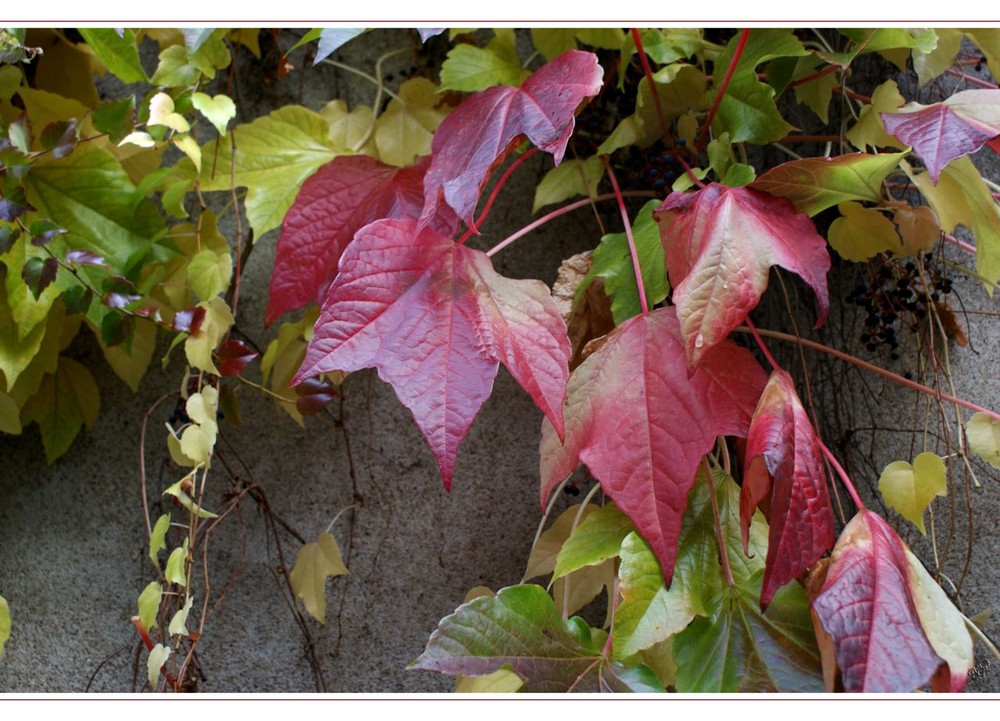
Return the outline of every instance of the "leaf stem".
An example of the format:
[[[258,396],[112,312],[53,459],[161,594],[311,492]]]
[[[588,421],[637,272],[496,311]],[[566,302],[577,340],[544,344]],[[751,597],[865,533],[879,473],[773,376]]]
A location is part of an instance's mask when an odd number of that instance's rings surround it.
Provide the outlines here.
[[[791,82],[786,87],[787,90],[819,79],[840,69],[839,65],[834,64],[812,74]]]
[[[615,174],[606,155],[601,155],[603,161],[614,191],[622,218],[629,248],[642,312],[643,316],[648,314],[648,307],[637,250],[634,239],[630,222],[618,182]]]
[[[725,540],[721,524],[721,520],[713,475],[706,456],[702,460],[709,488],[709,494],[713,515],[713,519],[719,547],[719,553],[720,561],[728,587],[734,587],[735,583],[731,568],[729,564]]]
[[[538,147],[531,147],[511,164],[497,182],[494,187],[480,215],[457,242],[458,245],[462,245],[474,234],[478,234],[478,229],[486,219],[500,191],[505,184],[516,169],[528,159],[538,152]]]
[[[586,198],[556,209],[536,220],[509,236],[485,253],[490,258],[522,237],[548,222],[575,210],[592,205],[592,203],[597,201],[616,200],[619,196],[613,193],[608,194],[602,194],[592,199]],[[660,196],[654,191],[625,191],[620,193],[621,197],[633,197],[656,198]]]
[[[942,401],[956,404],[973,411],[983,413],[996,420],[1000,421],[1000,413],[988,409],[955,396],[947,394],[903,377],[846,353],[834,349],[817,342],[776,331],[763,329],[758,329],[759,335],[800,344],[808,348],[822,352],[847,362],[906,387],[925,394]],[[736,328],[740,332],[750,332],[748,328]]]
[[[859,511],[867,510],[851,480],[843,467],[822,440],[817,436],[816,441],[825,456],[840,478]]]
[[[663,135],[664,142],[669,146],[671,145],[669,131],[669,127],[666,121],[664,113],[649,61],[644,49],[640,34],[638,29],[633,27],[630,32],[653,98],[656,111]]]
[[[692,182],[700,188],[704,188],[706,187],[703,181],[696,176],[691,168],[688,164],[679,154],[672,155],[672,157],[679,162],[684,169],[686,175],[690,178]]]
[[[782,370],[781,367],[771,354],[769,350],[760,335],[757,329],[749,317],[748,315],[745,319],[746,324],[754,338],[759,348],[774,371]]]
[[[709,129],[720,104],[724,96],[725,92],[745,47],[751,30],[748,28],[742,30],[736,47],[725,74],[719,86],[715,100],[699,131],[698,136],[699,143],[703,140]]]
[[[949,66],[945,71],[946,74],[959,78],[971,84],[990,89],[998,89],[997,85],[993,83],[974,76],[969,75]]]
[[[958,238],[952,234],[946,233],[942,233],[945,240],[961,249],[974,255],[977,253],[977,248],[974,246]]]

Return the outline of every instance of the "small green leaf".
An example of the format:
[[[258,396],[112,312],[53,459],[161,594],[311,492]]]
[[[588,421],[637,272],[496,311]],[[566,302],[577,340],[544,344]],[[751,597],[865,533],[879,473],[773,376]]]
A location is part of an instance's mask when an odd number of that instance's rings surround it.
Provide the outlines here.
[[[175,497],[182,506],[191,512],[196,514],[200,518],[218,518],[217,514],[208,511],[198,506],[195,502],[186,492],[183,487],[187,481],[189,483],[194,476],[196,469],[180,480],[163,491],[163,495],[169,495]]]
[[[216,129],[221,136],[225,136],[228,124],[236,115],[235,103],[228,96],[221,94],[211,97],[204,93],[196,92],[191,95],[192,104]]]
[[[201,70],[189,61],[187,48],[183,45],[178,44],[166,48],[160,53],[158,66],[151,79],[152,84],[164,87],[180,87],[197,85],[201,78]]]
[[[919,529],[922,535],[926,535],[923,516],[934,497],[947,495],[947,484],[946,469],[943,459],[934,453],[924,452],[915,457],[913,464],[903,461],[897,461],[887,465],[880,476],[878,487],[887,504]]]
[[[151,688],[155,690],[158,687],[160,671],[163,666],[171,654],[171,648],[158,643],[150,652],[147,661],[148,680]]]
[[[21,234],[19,227],[7,225],[2,225],[0,228],[0,255],[6,254],[13,246],[15,242],[19,239]]]
[[[7,133],[11,145],[22,153],[27,154],[31,152],[32,137],[31,128],[26,114],[22,114],[17,118],[9,123]]]
[[[193,597],[189,597],[186,602],[183,608],[179,610],[175,613],[168,626],[168,633],[172,636],[176,635],[187,636],[191,635],[185,625],[193,604]]]
[[[231,310],[222,297],[214,296],[205,301],[199,303],[197,307],[205,309],[205,316],[200,328],[189,336],[185,342],[185,351],[189,364],[196,369],[220,375],[211,355],[235,321]]]
[[[120,101],[103,102],[92,111],[91,119],[95,129],[99,132],[107,133],[112,143],[119,144],[134,128],[135,104],[134,96]]]
[[[160,603],[162,595],[162,587],[158,582],[154,581],[148,584],[141,593],[138,599],[139,618],[144,628],[148,631],[156,626]]]
[[[559,552],[553,574],[553,579],[558,579],[586,566],[594,566],[618,555],[623,539],[635,529],[629,518],[613,504],[609,504],[589,514],[571,534]]]
[[[963,35],[961,29],[951,28],[935,28],[937,43],[934,49],[926,52],[915,48],[912,54],[913,65],[918,77],[919,85],[923,86],[940,75],[952,65],[961,46]]]
[[[0,657],[2,657],[5,644],[9,639],[11,632],[11,619],[9,607],[7,600],[2,596],[0,596]]]
[[[185,570],[185,564],[188,553],[189,538],[185,538],[182,546],[174,549],[168,558],[165,569],[164,576],[167,581],[182,586],[186,586],[187,582]]]
[[[348,570],[344,564],[336,541],[330,533],[326,532],[321,534],[316,542],[305,544],[299,552],[294,566],[289,575],[289,581],[296,596],[301,598],[307,612],[320,623],[325,623],[326,604],[325,599],[325,582],[327,578],[347,574]]]
[[[532,213],[537,212],[543,206],[560,202],[579,195],[593,198],[597,197],[597,187],[604,174],[604,165],[599,156],[593,156],[584,160],[574,159],[566,160],[558,166],[547,172],[537,187],[535,192]]]
[[[785,121],[775,104],[774,89],[758,80],[755,72],[749,70],[733,75],[713,120],[713,129],[717,136],[727,131],[733,143],[749,142],[759,144],[774,142],[786,136],[793,127]]]
[[[966,426],[966,433],[970,450],[996,469],[1000,470],[1000,422],[984,413],[975,413],[969,420]]]
[[[233,271],[232,256],[228,253],[218,253],[210,249],[205,249],[195,255],[188,264],[187,271],[188,284],[198,299],[205,300],[224,293],[229,286]]]
[[[153,528],[150,539],[149,557],[155,567],[159,569],[159,564],[158,555],[160,551],[165,550],[166,546],[165,536],[169,528],[170,518],[170,514],[163,514],[157,520]]]
[[[51,257],[44,259],[37,257],[30,257],[25,261],[21,276],[37,301],[44,290],[55,280],[59,265],[57,260]]]
[[[176,112],[173,98],[165,92],[159,92],[149,100],[149,116],[147,124],[155,126],[157,125],[166,127],[179,133],[187,133],[190,129],[190,124],[184,117]]]
[[[516,49],[514,29],[509,28],[497,28],[494,37],[484,49],[468,44],[458,44],[449,52],[440,72],[441,86],[442,90],[473,92],[499,85],[518,86],[531,74],[522,68]]]
[[[76,119],[64,121],[56,121],[45,126],[40,137],[40,141],[43,149],[51,151],[54,158],[62,158],[69,154],[76,147],[78,140],[78,129]]]
[[[148,82],[149,79],[141,65],[137,48],[135,35],[130,29],[125,29],[120,37],[116,30],[109,28],[80,28],[79,31],[90,47],[107,66],[109,70],[125,83]]]

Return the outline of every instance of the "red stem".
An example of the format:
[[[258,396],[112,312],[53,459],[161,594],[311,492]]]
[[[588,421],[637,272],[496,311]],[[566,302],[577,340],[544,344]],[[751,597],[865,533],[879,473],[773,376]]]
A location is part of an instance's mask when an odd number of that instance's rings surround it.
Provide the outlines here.
[[[143,625],[139,617],[135,616],[131,619],[143,642],[148,651],[152,651],[155,646],[152,641],[146,629]],[[176,689],[177,685],[175,680],[171,673],[163,666],[160,670],[164,675],[170,687]]]
[[[644,315],[648,314],[648,306],[637,252],[628,215],[617,179],[611,166],[606,156],[601,156],[613,188],[623,221],[632,262],[642,313]]]
[[[641,40],[640,34],[637,28],[631,28],[630,31],[634,43],[653,98],[655,107],[665,143],[669,144],[669,130],[658,94],[658,92],[651,68]]]
[[[947,68],[944,73],[960,78],[972,84],[989,89],[998,89],[997,85],[991,82],[964,73],[954,68]]]
[[[507,247],[520,238],[548,222],[577,209],[590,206],[595,202],[617,199],[619,195],[614,193],[597,195],[594,199],[586,198],[556,209],[534,221],[508,237],[486,252],[487,257],[491,257]],[[620,193],[620,197],[635,197],[656,198],[660,196],[653,191],[627,191]]]
[[[699,142],[703,140],[709,129],[729,83],[747,42],[750,33],[750,29],[743,29],[725,74],[719,86],[718,92],[711,108],[698,134],[698,138]]]
[[[781,367],[774,358],[767,347],[750,318],[746,316],[745,321],[758,346],[771,366],[773,370],[781,370]]]
[[[845,470],[836,458],[824,443],[816,436],[816,441],[824,454],[837,473],[859,511],[867,510]]]
[[[964,241],[949,233],[943,233],[943,237],[949,242],[966,251],[973,254],[977,253],[976,247]]]
[[[788,84],[787,88],[793,88],[816,80],[834,72],[841,67],[838,65],[831,65],[826,68]]]
[[[510,165],[495,185],[478,219],[475,219],[473,223],[462,237],[457,242],[458,245],[462,245],[474,234],[478,234],[478,229],[486,219],[498,195],[500,190],[506,183],[516,169],[529,158],[538,152],[538,147],[531,147]]]
[[[680,163],[684,169],[687,175],[698,187],[702,188],[706,187],[702,180],[698,179],[686,161],[679,155],[673,155],[672,157]]]

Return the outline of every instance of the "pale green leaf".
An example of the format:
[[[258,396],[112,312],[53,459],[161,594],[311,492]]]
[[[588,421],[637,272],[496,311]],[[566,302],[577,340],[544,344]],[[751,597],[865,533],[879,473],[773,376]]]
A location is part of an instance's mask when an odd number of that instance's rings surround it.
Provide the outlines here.
[[[321,534],[316,542],[309,543],[303,546],[289,575],[289,581],[296,596],[302,599],[306,611],[321,624],[325,622],[326,603],[325,598],[325,582],[328,577],[334,577],[348,573],[335,539],[330,533],[326,532]]]
[[[190,261],[187,267],[187,281],[190,288],[198,299],[205,300],[224,293],[229,287],[233,271],[233,264],[231,255],[227,252],[221,254],[209,249],[205,249],[195,255]]]
[[[44,262],[49,256],[45,250],[34,245],[30,240],[28,234],[22,233],[7,252],[0,256],[0,262],[7,267],[6,279],[2,286],[6,293],[12,318],[18,330],[18,341],[24,340],[36,326],[45,322],[56,299],[67,289],[79,283],[67,271],[58,272],[53,282],[36,298],[34,293],[25,282],[22,276],[26,263],[31,259],[36,258]]]
[[[824,124],[828,122],[829,106],[834,90],[841,82],[839,76],[835,71],[803,83],[795,85],[794,89],[796,102],[803,104],[813,111]],[[798,80],[814,74],[823,64],[817,57],[805,57],[798,60],[792,79]]]
[[[892,462],[885,467],[879,479],[878,488],[888,506],[892,508],[917,527],[921,534],[927,535],[923,519],[924,513],[934,497],[947,495],[947,484],[946,469],[943,459],[934,453],[922,452],[915,458],[913,464],[903,461]]]
[[[927,52],[915,49],[912,54],[913,65],[921,87],[939,76],[953,64],[962,42],[963,34],[960,29],[950,28],[935,28],[937,43],[934,49]]]
[[[290,384],[304,359],[306,347],[319,311],[316,306],[312,306],[300,321],[292,323],[282,323],[278,331],[278,337],[270,343],[261,361],[261,370],[263,382],[275,396],[274,400],[278,410],[288,413],[300,426],[304,426],[303,418],[296,408],[297,394]]]
[[[501,668],[492,673],[477,677],[459,677],[456,683],[455,693],[484,693],[495,694],[514,693],[520,690],[524,683],[512,670]]]
[[[0,368],[5,378],[7,391],[15,401],[22,408],[38,390],[47,374],[54,374],[58,367],[59,354],[77,334],[81,320],[79,315],[67,315],[64,304],[60,300],[53,304],[44,324],[37,327],[24,340],[18,340],[17,330],[13,323],[4,295],[0,292]],[[6,269],[0,263],[0,280]]]
[[[451,109],[437,94],[438,86],[425,78],[412,78],[401,85],[397,94],[398,98],[393,98],[375,123],[374,140],[379,159],[384,163],[401,167],[412,164],[417,158],[431,153],[431,143],[435,130]]]
[[[884,214],[873,208],[866,208],[855,202],[847,202],[838,204],[838,209],[842,215],[831,224],[828,234],[829,243],[844,259],[854,261],[864,261],[881,252],[900,252],[902,246],[894,225]]]
[[[213,97],[204,93],[196,92],[191,95],[192,104],[216,129],[220,136],[226,136],[228,122],[236,117],[236,106],[232,99],[222,93]]]
[[[22,432],[22,428],[20,420],[20,410],[16,402],[11,396],[4,392],[0,391],[0,432],[14,435],[18,435]]]
[[[5,64],[0,67],[0,100],[7,102],[20,87],[23,79],[23,74],[17,67]]]
[[[0,596],[0,657],[2,657],[4,649],[5,643],[9,640],[12,626],[9,606],[7,600],[2,596]]]
[[[571,28],[535,28],[530,30],[532,44],[544,57],[549,62],[566,51],[577,47],[576,37],[578,30]]]
[[[589,514],[571,533],[558,553],[552,579],[557,579],[587,566],[594,566],[618,555],[623,539],[635,529],[629,518],[613,504],[609,504]]]
[[[190,136],[173,137],[172,143],[186,155],[190,158],[195,168],[199,173],[201,169],[201,164],[202,152],[196,141]]]
[[[145,148],[150,148],[155,146],[156,142],[149,133],[142,131],[134,131],[125,136],[118,144],[119,147],[130,144]]]
[[[896,138],[886,133],[880,114],[895,111],[906,102],[899,91],[895,81],[889,80],[878,86],[872,94],[872,103],[862,108],[857,123],[847,131],[846,138],[859,150],[864,151],[869,147],[875,148],[888,147],[901,148],[903,147]]]
[[[164,576],[167,582],[183,586],[187,586],[187,580],[185,570],[185,565],[188,553],[189,538],[185,538],[182,547],[175,548],[169,556],[165,567]]]
[[[975,413],[969,420],[966,426],[966,434],[970,450],[996,469],[1000,470],[1000,422],[984,413]]]
[[[595,48],[614,50],[620,50],[623,46],[626,35],[622,29],[614,27],[588,27],[576,29],[575,33],[578,40],[585,45]]]
[[[200,518],[218,518],[217,514],[213,513],[202,508],[190,497],[184,489],[184,485],[191,482],[197,469],[197,468],[179,481],[164,490],[163,495],[169,495],[175,497],[184,508],[195,514]]]
[[[97,417],[100,404],[98,387],[90,371],[78,362],[61,356],[55,373],[46,375],[37,392],[22,409],[22,419],[25,424],[37,421],[41,434],[47,460],[51,464],[67,451],[82,427],[91,429]]]
[[[89,46],[105,64],[112,73],[125,83],[133,83],[148,82],[148,78],[141,64],[136,44],[135,34],[130,29],[123,29],[121,37],[116,30],[109,28],[91,28],[81,27],[79,31]]]
[[[159,570],[159,563],[158,556],[161,551],[166,549],[166,534],[169,528],[170,518],[170,514],[163,514],[157,520],[153,528],[150,538],[149,558],[155,567]]]
[[[161,92],[153,96],[150,100],[148,125],[155,125],[164,126],[180,133],[187,133],[190,129],[190,124],[183,116],[175,112],[174,102],[170,95]]]
[[[154,581],[148,584],[141,593],[138,598],[138,604],[139,618],[144,628],[148,631],[156,626],[160,603],[162,595],[162,587],[158,582]]]
[[[186,625],[187,620],[193,604],[193,597],[189,597],[186,602],[183,608],[179,610],[175,613],[168,626],[168,633],[172,636],[177,635],[186,636],[190,635]]]
[[[151,688],[155,690],[158,687],[160,671],[172,652],[170,648],[158,643],[150,652],[147,661],[148,680]]]
[[[516,49],[515,34],[512,28],[497,28],[494,37],[484,49],[468,44],[458,44],[450,51],[441,69],[440,76],[442,89],[465,92],[474,92],[498,85],[517,86],[531,74],[522,68]]]
[[[374,156],[376,152],[373,135],[374,115],[372,107],[361,105],[349,111],[344,100],[336,99],[324,106],[318,113],[329,123],[329,136],[334,150],[338,152],[356,152]]]
[[[279,226],[305,180],[336,155],[329,136],[329,125],[320,115],[304,107],[289,105],[232,130],[236,137],[236,152],[234,168],[236,186],[248,188],[246,202],[247,217],[258,239],[267,231]],[[233,159],[230,140],[226,139],[208,144],[202,151],[214,160],[204,166],[201,176],[203,190],[230,190]]]
[[[187,49],[183,44],[168,46],[160,53],[158,66],[151,79],[154,85],[174,87],[193,86],[199,82],[202,74],[200,69],[189,60]]]
[[[604,174],[604,165],[599,156],[593,156],[585,160],[575,159],[565,160],[558,166],[547,172],[536,188],[532,211],[534,213],[543,206],[564,201],[579,195],[593,198],[597,197],[597,188]]]
[[[234,322],[232,312],[221,296],[215,296],[197,305],[205,309],[206,314],[201,326],[197,332],[190,335],[185,342],[185,351],[189,364],[197,369],[219,375],[219,371],[216,367],[211,355]]]

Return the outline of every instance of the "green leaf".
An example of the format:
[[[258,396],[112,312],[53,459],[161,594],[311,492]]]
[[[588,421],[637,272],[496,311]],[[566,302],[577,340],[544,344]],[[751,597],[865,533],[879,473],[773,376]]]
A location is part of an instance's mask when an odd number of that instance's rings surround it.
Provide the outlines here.
[[[530,553],[525,574],[522,580],[527,580],[552,573],[554,571],[558,556],[564,544],[569,537],[573,529],[589,515],[597,510],[596,506],[589,504],[581,508],[581,504],[575,504],[562,512],[546,531],[541,534],[533,546]]]
[[[45,321],[54,302],[65,290],[78,284],[69,273],[56,274],[53,280],[40,295],[35,292],[39,287],[31,282],[37,283],[41,278],[33,277],[33,273],[39,273],[42,269],[37,266],[52,258],[45,251],[28,241],[27,237],[22,235],[13,245],[8,254],[0,261],[7,266],[7,274],[3,285],[13,320],[17,327],[19,339],[24,339],[32,330]],[[53,269],[49,263],[49,273]]]
[[[91,144],[82,144],[71,156],[34,166],[25,180],[29,200],[40,212],[68,231],[61,240],[66,244],[62,247],[87,250],[105,259],[113,273],[127,274],[132,263],[140,259],[153,239],[165,231],[165,225],[151,202],[145,200],[134,206],[132,198],[135,189],[119,162],[107,152]]]
[[[617,325],[641,312],[641,308],[632,260],[625,232],[604,236],[594,253],[591,269],[577,290],[578,298],[595,277],[604,278],[605,290],[612,299],[612,314]],[[669,290],[659,227],[653,218],[653,213],[660,203],[656,200],[646,203],[636,216],[632,227],[648,308],[664,300]]]
[[[123,29],[121,37],[115,29],[107,28],[80,28],[79,31],[90,47],[107,66],[109,70],[125,83],[148,82],[149,79],[141,65],[137,48],[135,35],[130,29]]]
[[[558,554],[553,572],[553,581],[586,566],[597,565],[618,555],[623,539],[635,529],[629,518],[613,504],[609,504],[589,514],[571,534],[562,547]]]
[[[111,101],[102,103],[92,111],[91,119],[95,129],[99,132],[108,133],[111,142],[117,144],[134,129],[135,103],[134,97],[130,97],[120,101]]]
[[[497,28],[494,37],[484,49],[468,44],[460,44],[452,48],[441,68],[440,77],[442,90],[473,92],[498,85],[518,86],[531,74],[522,68],[516,49],[515,34],[513,28]]]
[[[858,121],[846,134],[847,139],[858,149],[864,151],[868,147],[876,148],[883,147],[903,148],[898,140],[886,132],[880,114],[884,112],[892,112],[904,104],[905,100],[899,92],[898,87],[894,81],[890,80],[876,87],[872,95],[872,103],[863,107],[860,113]]]
[[[189,597],[186,602],[183,608],[179,610],[175,613],[168,626],[168,633],[172,636],[176,635],[187,636],[191,635],[185,625],[193,604],[193,597]]]
[[[543,206],[564,201],[579,195],[593,198],[597,197],[597,188],[604,174],[604,165],[599,156],[593,156],[585,160],[575,159],[566,160],[558,166],[547,172],[536,188],[532,211],[534,213]]]
[[[159,564],[158,555],[160,551],[165,550],[166,546],[166,534],[169,528],[170,518],[170,514],[163,514],[157,520],[153,528],[150,539],[149,557],[155,567],[159,569]]]
[[[178,44],[166,48],[160,53],[158,66],[150,81],[155,85],[163,87],[171,87],[194,86],[201,80],[201,70],[189,61],[187,47]]]
[[[138,392],[139,384],[149,367],[156,349],[158,333],[158,327],[154,322],[143,318],[136,318],[132,324],[131,334],[126,343],[110,347],[101,343],[102,350],[105,358],[117,376],[127,384],[133,392]],[[101,340],[99,332],[96,337]]]
[[[187,581],[185,571],[185,563],[188,553],[189,538],[185,538],[182,546],[174,549],[169,556],[165,568],[164,575],[166,582],[176,584],[180,586],[187,586]]]
[[[156,626],[162,592],[162,587],[158,582],[154,581],[148,584],[141,593],[138,599],[138,606],[140,622],[147,631]]]
[[[829,107],[834,90],[838,87],[841,81],[836,72],[831,72],[806,82],[799,84],[794,87],[796,102],[804,104],[814,112],[824,124],[828,123]],[[798,80],[813,74],[819,69],[822,63],[813,58],[800,58],[792,79]]]
[[[886,503],[918,528],[922,535],[926,535],[923,516],[934,497],[947,495],[947,480],[945,464],[942,458],[934,453],[922,452],[914,459],[913,464],[903,461],[892,462],[885,467],[879,479],[878,488]]]
[[[794,34],[793,29],[777,29],[753,28],[750,32],[735,68],[733,76],[754,72],[758,65],[777,58],[806,56],[808,52]],[[715,61],[716,72],[726,73],[740,38],[736,35],[727,45],[725,50]]]
[[[970,450],[996,469],[1000,470],[1000,422],[984,413],[975,413],[969,420],[966,426],[966,433]]]
[[[727,88],[713,121],[713,129],[716,135],[728,132],[733,143],[749,142],[759,144],[774,142],[786,136],[793,127],[784,120],[777,108],[774,99],[774,89],[758,80],[755,72],[749,70],[741,73],[734,74]]]
[[[258,239],[267,231],[279,226],[305,180],[322,165],[330,161],[337,154],[332,150],[328,123],[319,114],[300,106],[286,106],[250,123],[236,127],[235,185],[248,188],[246,206],[247,217]],[[231,143],[227,139],[221,142],[217,140],[204,148],[204,155],[215,159],[213,163],[206,163],[201,179],[203,190],[230,190]]]
[[[761,571],[752,578],[721,592],[713,602],[714,610],[710,617],[700,617],[674,638],[673,651],[677,665],[676,688],[682,693],[779,692],[822,692],[825,688],[807,598],[798,584],[787,585],[777,592],[764,614],[759,609]]]
[[[60,356],[55,374],[46,375],[39,389],[22,410],[23,423],[37,422],[40,429],[47,460],[50,464],[66,452],[82,427],[91,429],[98,415],[100,401],[98,388],[90,371],[86,367],[71,359]]]
[[[873,208],[865,208],[858,203],[848,202],[837,206],[842,215],[831,224],[828,235],[829,242],[845,260],[864,261],[881,252],[899,252],[902,248],[895,226],[884,214]]]
[[[915,49],[912,54],[913,65],[918,77],[919,85],[922,86],[939,76],[953,64],[962,42],[963,34],[960,29],[950,28],[935,28],[937,43],[934,49],[927,52]]]
[[[657,683],[649,670],[630,673],[618,663],[608,664],[601,654],[601,647],[585,624],[576,618],[566,621],[561,618],[550,596],[538,585],[522,585],[501,589],[495,597],[482,597],[462,605],[452,614],[443,619],[431,637],[423,654],[410,665],[411,669],[433,670],[451,675],[482,676],[507,667],[524,680],[523,690],[527,692],[547,692],[562,691],[595,692],[603,689],[641,686],[646,692]]]
[[[10,637],[11,629],[11,619],[9,607],[7,600],[2,596],[0,596],[0,657],[2,657],[5,644]]]
[[[348,570],[343,562],[340,550],[334,537],[328,532],[323,532],[316,541],[304,545],[298,554],[294,566],[289,575],[289,581],[296,596],[302,599],[306,611],[321,624],[325,623],[326,604],[325,599],[325,582],[327,578],[347,574]]]
[[[577,30],[572,28],[532,28],[530,32],[533,45],[549,62],[564,52],[577,47]]]
[[[209,300],[201,302],[197,306],[205,309],[206,314],[201,326],[196,332],[191,334],[185,341],[185,351],[189,364],[193,367],[216,375],[220,374],[213,361],[212,354],[235,321],[231,310],[221,296],[213,296]]]
[[[232,256],[228,253],[218,253],[210,249],[205,249],[195,255],[190,261],[187,267],[187,278],[189,286],[199,300],[206,300],[223,293],[228,289],[233,271]]]
[[[852,153],[829,158],[807,158],[785,162],[761,175],[752,185],[756,189],[791,200],[797,211],[812,216],[828,208],[847,201],[864,201],[882,204],[882,182],[896,168],[907,153],[887,153],[875,155],[863,153]]]
[[[216,129],[220,136],[226,136],[228,122],[237,116],[235,104],[228,96],[221,94],[211,97],[204,93],[196,92],[191,95],[192,104]]]
[[[218,518],[217,514],[210,512],[199,506],[186,492],[183,487],[186,483],[190,483],[193,478],[197,468],[176,483],[164,490],[163,495],[169,495],[175,497],[184,508],[195,514],[200,518]]]
[[[155,690],[157,688],[159,681],[160,670],[168,659],[171,653],[171,648],[158,643],[154,648],[150,650],[147,662],[148,680],[151,688]]]

